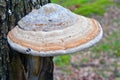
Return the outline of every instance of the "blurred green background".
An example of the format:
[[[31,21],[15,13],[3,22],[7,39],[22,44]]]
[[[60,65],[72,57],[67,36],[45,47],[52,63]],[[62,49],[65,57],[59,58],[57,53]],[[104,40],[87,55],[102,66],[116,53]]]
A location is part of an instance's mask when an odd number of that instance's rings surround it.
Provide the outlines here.
[[[77,14],[78,14],[90,17],[92,15],[103,15],[108,7],[115,4],[115,3],[109,0],[70,0],[72,1],[68,0],[52,0],[53,3],[57,3],[69,9]],[[119,36],[120,33],[114,32],[113,34],[106,38],[108,39],[105,39],[110,41],[102,42],[100,42],[102,43],[96,46],[98,47],[94,47],[90,49],[90,50],[98,52],[103,51],[112,51],[110,50],[117,52],[116,55],[117,56],[119,57],[120,55],[120,48],[119,50],[120,46],[120,39],[116,39],[119,38],[120,34]],[[70,60],[70,55],[65,55],[67,56],[59,56],[56,58],[55,59],[56,64],[59,65],[63,65],[61,66],[68,64]]]
[[[114,68],[120,68],[120,63],[118,63],[120,60],[120,18],[119,14],[120,10],[120,1],[118,0],[52,0],[53,3],[56,3],[61,5],[69,9],[77,14],[83,15],[84,16],[94,18],[98,20],[102,26],[104,31],[103,39],[100,42],[88,49],[83,50],[85,51],[78,52],[77,55],[82,56],[83,56],[80,62],[80,64],[85,63],[87,64],[89,62],[89,58],[97,59],[102,58],[100,57],[104,55],[112,59],[116,59],[112,62],[114,63],[110,62],[111,63],[110,65]],[[67,66],[71,65],[72,61],[71,63],[72,56],[73,56],[77,54],[75,54],[70,55],[56,56],[54,59],[55,65],[63,68]],[[100,62],[100,64],[106,65],[108,61],[106,60],[108,59],[101,59]],[[90,52],[90,56],[91,57],[87,58],[84,56],[83,55],[88,52]],[[118,69],[117,77],[119,77],[116,79],[120,80],[120,72]],[[105,73],[100,71],[100,74],[106,77],[107,73],[106,75]],[[118,9],[115,8],[116,10],[115,12],[114,8],[115,7],[117,7]]]
[[[70,0],[72,1],[68,0],[52,0],[53,3],[57,3],[67,8],[68,8],[74,12],[78,14],[84,15],[87,16],[94,14],[98,14],[101,15],[105,12],[105,8],[107,8],[107,7],[111,5],[109,4],[115,4],[111,2],[113,1],[107,0]]]

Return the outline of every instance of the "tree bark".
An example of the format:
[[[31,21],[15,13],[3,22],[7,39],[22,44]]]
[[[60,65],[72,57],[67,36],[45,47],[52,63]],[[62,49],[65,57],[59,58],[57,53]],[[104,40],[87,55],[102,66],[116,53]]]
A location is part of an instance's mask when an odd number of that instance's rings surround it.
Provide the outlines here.
[[[33,9],[36,8],[41,8],[39,7],[45,4],[50,3],[50,0],[0,0],[0,67],[0,80],[53,80],[53,60],[52,62],[53,57],[40,57],[28,55],[22,54],[15,51],[10,48],[7,42],[7,35],[8,31],[9,31],[16,25],[19,20],[27,14]]]

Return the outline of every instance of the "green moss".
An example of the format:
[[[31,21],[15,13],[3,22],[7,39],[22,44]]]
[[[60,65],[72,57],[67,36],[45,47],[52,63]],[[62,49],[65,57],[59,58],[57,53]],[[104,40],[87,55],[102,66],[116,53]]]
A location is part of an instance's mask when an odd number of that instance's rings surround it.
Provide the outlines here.
[[[102,43],[104,44],[100,44],[96,46],[91,48],[91,50],[97,52],[104,51],[108,51],[111,47],[109,43]]]
[[[75,8],[74,12],[78,14],[79,14],[83,15],[88,16],[92,14],[97,14],[102,15],[105,11],[108,6],[112,4],[114,4],[109,0],[74,0],[68,1],[70,0],[63,0],[65,1],[61,0],[57,1],[59,0],[52,0],[52,2],[60,4],[63,6],[67,7],[68,8],[71,6],[79,5],[79,7],[77,8]]]
[[[69,55],[61,55],[63,56],[58,56],[54,58],[54,61],[57,66],[61,66],[64,67],[66,65],[70,65],[71,56]]]
[[[109,4],[110,4],[112,3],[108,0],[96,0],[98,1],[94,1],[94,2],[90,4],[84,5],[81,7],[76,9],[75,12],[79,14],[81,14],[87,16],[93,14],[97,14],[101,15],[105,12],[106,8]]]
[[[88,63],[89,61],[89,59],[87,58],[83,58],[81,62],[84,63]]]
[[[68,0],[52,0],[53,3],[57,3],[63,5],[65,7],[67,7],[78,4],[82,5],[83,4],[87,4],[95,0],[70,0],[72,1]]]

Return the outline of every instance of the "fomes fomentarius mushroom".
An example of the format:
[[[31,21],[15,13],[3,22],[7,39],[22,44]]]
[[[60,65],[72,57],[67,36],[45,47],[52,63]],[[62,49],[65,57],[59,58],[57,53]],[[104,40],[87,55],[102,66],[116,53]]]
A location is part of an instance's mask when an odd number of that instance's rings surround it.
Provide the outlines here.
[[[19,21],[17,26],[9,32],[8,37],[8,41],[11,47],[16,50],[20,52],[25,54],[29,54],[39,56],[52,56],[64,54],[71,53],[81,50],[90,46],[94,44],[100,40],[102,36],[103,32],[101,27],[100,25],[95,19],[87,18],[83,16],[75,14],[61,6],[56,4],[50,3],[46,5],[45,5],[39,9],[33,11],[24,17]]]
[[[28,54],[36,56],[46,57],[59,55],[73,53],[89,47],[98,42],[102,37],[103,31],[99,23],[94,19],[89,18],[79,15],[78,15],[63,7],[57,4],[50,3],[43,6],[39,9],[38,10],[34,10],[24,17],[18,22],[18,25],[9,32],[7,37],[9,45],[15,50],[19,52],[24,54]]]

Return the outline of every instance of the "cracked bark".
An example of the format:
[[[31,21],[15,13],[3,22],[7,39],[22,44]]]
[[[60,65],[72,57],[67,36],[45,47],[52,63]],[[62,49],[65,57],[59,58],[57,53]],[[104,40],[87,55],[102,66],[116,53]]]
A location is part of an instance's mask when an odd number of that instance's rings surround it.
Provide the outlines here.
[[[7,38],[6,38],[8,31],[10,31],[17,23],[21,18],[27,14],[34,8],[41,8],[39,7],[45,4],[50,3],[50,0],[0,0],[0,67],[0,80],[49,80],[53,80],[53,67],[54,67],[52,59],[54,58],[52,57],[41,57],[33,56],[29,55],[21,54],[11,49],[7,43]]]

